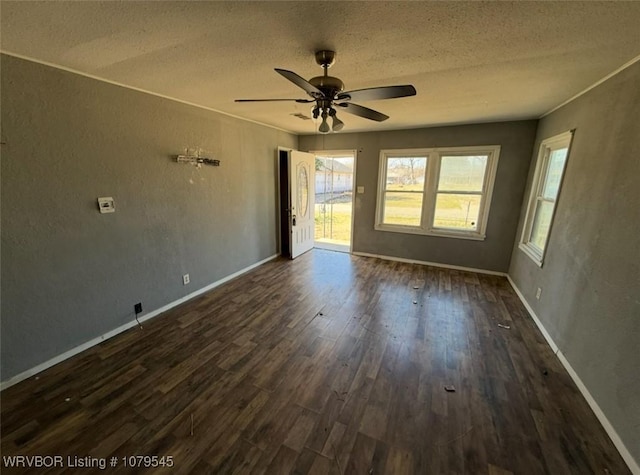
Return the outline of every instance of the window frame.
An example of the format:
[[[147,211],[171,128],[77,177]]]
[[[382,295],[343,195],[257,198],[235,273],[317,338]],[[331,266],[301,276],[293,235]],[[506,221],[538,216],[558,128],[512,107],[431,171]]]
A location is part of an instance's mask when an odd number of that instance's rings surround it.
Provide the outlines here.
[[[448,147],[410,149],[384,149],[380,151],[376,211],[375,230],[402,233],[475,240],[486,240],[486,230],[501,147],[500,145],[482,145],[480,146]],[[481,193],[471,193],[480,194],[481,198],[478,216],[478,224],[475,230],[459,230],[434,226],[434,222],[442,156],[487,155],[487,160]],[[387,178],[387,163],[390,158],[406,158],[411,157],[427,157],[424,179],[424,185],[422,193],[423,198],[421,214],[420,226],[391,224],[383,223]]]
[[[529,193],[528,204],[519,245],[520,249],[540,267],[543,265],[554,222],[558,202],[561,194],[568,161],[570,156],[572,141],[575,129],[541,140],[536,161],[536,166],[534,176]],[[556,195],[552,202],[547,198],[543,196],[545,181],[549,171],[550,158],[553,151],[567,148],[567,153],[563,165]],[[541,249],[531,241],[536,212],[541,201],[551,202],[552,207],[548,230],[545,239],[544,247]]]

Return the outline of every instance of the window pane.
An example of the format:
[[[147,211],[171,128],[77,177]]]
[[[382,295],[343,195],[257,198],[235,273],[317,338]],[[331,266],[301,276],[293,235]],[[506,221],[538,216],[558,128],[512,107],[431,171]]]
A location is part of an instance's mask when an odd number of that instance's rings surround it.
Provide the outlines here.
[[[383,224],[395,224],[413,226],[420,226],[421,222],[423,195],[422,193],[385,192]]]
[[[438,193],[436,201],[436,205],[434,219],[434,227],[464,230],[476,230],[478,226],[478,221],[481,199],[481,195],[464,195],[458,194]]]
[[[543,189],[543,196],[548,199],[555,200],[557,197],[565,161],[567,156],[568,148],[562,148],[551,152],[549,159],[546,177]]]
[[[550,202],[542,201],[538,201],[538,204],[536,208],[535,216],[532,228],[530,242],[542,251],[544,250],[550,227],[554,204]]]
[[[483,188],[484,176],[488,158],[487,156],[468,156],[443,156],[441,161],[438,191],[474,191],[481,192]]]
[[[425,173],[427,157],[394,157],[387,160],[386,190],[422,191],[424,186]]]

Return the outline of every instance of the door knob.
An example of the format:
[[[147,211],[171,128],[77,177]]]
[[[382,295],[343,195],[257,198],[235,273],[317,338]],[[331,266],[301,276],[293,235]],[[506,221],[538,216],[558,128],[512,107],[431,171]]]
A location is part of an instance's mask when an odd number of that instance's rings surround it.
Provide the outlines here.
[[[296,226],[296,215],[293,215],[292,218],[292,226]]]

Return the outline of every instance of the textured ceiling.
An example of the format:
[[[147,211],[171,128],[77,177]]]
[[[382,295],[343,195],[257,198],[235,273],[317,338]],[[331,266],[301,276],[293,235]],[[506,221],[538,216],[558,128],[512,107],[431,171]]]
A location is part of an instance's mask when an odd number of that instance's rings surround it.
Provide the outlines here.
[[[297,113],[310,115],[310,105],[291,103],[237,104],[235,98],[306,97],[304,92],[272,70],[276,67],[291,70],[308,79],[322,73],[312,57],[316,49],[335,49],[338,58],[329,73],[342,79],[348,89],[412,83],[419,93],[415,97],[360,103],[392,117],[380,124],[340,112],[346,131],[395,129],[431,125],[534,118],[559,105],[640,54],[640,2],[287,2],[17,2],[1,1],[1,50],[56,65],[302,134],[314,132],[314,124],[291,115]]]

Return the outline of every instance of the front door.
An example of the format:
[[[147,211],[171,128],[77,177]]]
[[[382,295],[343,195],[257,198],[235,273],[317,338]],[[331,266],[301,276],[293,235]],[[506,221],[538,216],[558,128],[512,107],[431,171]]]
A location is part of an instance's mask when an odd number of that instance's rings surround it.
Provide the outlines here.
[[[315,155],[296,151],[291,151],[289,155],[289,188],[290,206],[291,255],[292,259],[313,248],[314,242],[314,232],[315,224],[314,220],[315,184]]]

